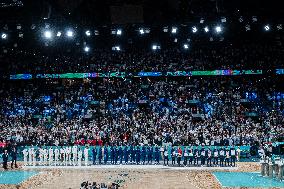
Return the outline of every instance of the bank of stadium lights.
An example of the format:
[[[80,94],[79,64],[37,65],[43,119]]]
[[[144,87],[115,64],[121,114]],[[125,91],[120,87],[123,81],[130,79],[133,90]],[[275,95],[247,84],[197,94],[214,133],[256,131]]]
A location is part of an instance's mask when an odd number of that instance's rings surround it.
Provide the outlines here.
[[[157,50],[161,49],[162,48],[158,45],[154,45],[156,44],[152,45],[152,50],[156,51]]]
[[[139,28],[139,30],[138,31],[140,35],[149,34],[150,32],[150,28]]]
[[[139,32],[142,36],[145,32],[143,28],[140,28],[139,31]]]
[[[216,33],[218,33],[222,32],[222,30],[221,26],[216,26],[215,29]]]
[[[84,51],[87,52],[91,51],[90,50],[90,47],[86,46],[85,48],[84,46]]]
[[[269,31],[270,30],[270,26],[269,25],[265,25],[264,27],[265,31]]]
[[[119,35],[117,36],[122,35],[122,30],[120,29],[112,29],[111,32],[111,34],[115,35]]]
[[[90,30],[88,30],[85,32],[86,36],[91,36],[91,34]]]
[[[183,47],[183,48],[187,50],[189,47],[189,45],[188,44],[184,44]]]
[[[172,27],[171,32],[172,34],[176,34],[177,32],[177,27]]]
[[[48,30],[44,32],[44,37],[47,39],[51,39],[52,37],[52,32]]]
[[[195,26],[192,27],[192,32],[195,33],[198,31],[197,27]]]
[[[204,30],[206,33],[209,32],[209,28],[207,27],[208,26],[204,27]]]
[[[60,32],[57,32],[56,36],[59,37],[63,34],[59,31]]]
[[[6,33],[2,33],[1,35],[1,39],[5,39],[3,40],[7,39],[7,34]]]
[[[66,36],[70,38],[74,36],[74,32],[72,30],[68,30],[66,33]]]
[[[111,50],[116,51],[120,51],[121,50],[120,46],[115,46],[111,48],[113,49]]]
[[[116,34],[117,35],[122,35],[122,30],[121,29],[117,29]]]

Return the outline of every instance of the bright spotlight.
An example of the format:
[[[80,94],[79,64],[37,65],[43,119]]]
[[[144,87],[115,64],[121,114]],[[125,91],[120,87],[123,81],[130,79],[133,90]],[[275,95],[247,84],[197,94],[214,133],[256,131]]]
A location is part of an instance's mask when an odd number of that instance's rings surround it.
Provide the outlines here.
[[[122,30],[120,29],[118,29],[116,33],[117,35],[121,35],[122,34]]]
[[[59,37],[60,37],[62,33],[61,32],[57,32],[56,36]]]
[[[189,47],[189,45],[187,44],[185,44],[183,45],[184,49],[188,49]]]
[[[219,26],[215,26],[217,27],[215,29],[217,33],[220,33],[222,30],[223,29]]]
[[[177,28],[175,27],[173,27],[171,31],[171,33],[175,34],[176,32],[177,34]]]
[[[92,35],[90,34],[92,33],[88,30],[84,33],[88,36]]]
[[[152,45],[152,50],[156,50],[161,49],[159,45]]]
[[[143,31],[145,30],[141,28],[140,30],[139,28],[139,32],[142,36],[145,32]]]
[[[270,30],[270,26],[269,25],[265,25],[264,27],[265,31],[269,31]]]
[[[195,26],[192,27],[192,32],[195,33],[198,31],[197,27]]]
[[[44,37],[47,39],[51,39],[52,37],[52,32],[50,31],[45,31],[44,33]]]
[[[121,51],[120,46],[116,46],[112,47],[112,50],[115,51],[120,51],[120,49]]]
[[[68,38],[69,37],[73,37],[74,33],[73,35],[73,31],[69,30],[68,30],[66,34]]]
[[[90,49],[87,45],[84,49],[85,52],[89,52]]]
[[[6,39],[7,38],[7,34],[3,33],[2,32],[1,37],[2,39]]]
[[[206,33],[209,32],[209,28],[206,26],[204,29],[204,30]]]

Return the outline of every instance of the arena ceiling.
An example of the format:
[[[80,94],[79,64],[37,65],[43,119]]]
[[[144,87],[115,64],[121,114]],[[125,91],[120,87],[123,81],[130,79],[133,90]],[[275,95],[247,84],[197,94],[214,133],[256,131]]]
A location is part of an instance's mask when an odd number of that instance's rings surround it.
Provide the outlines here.
[[[232,1],[228,0],[172,0],[111,0],[38,0],[34,1],[28,0],[0,0],[0,22],[25,22],[30,23],[37,22],[42,19],[64,23],[69,22],[84,25],[91,25],[95,24],[99,25],[108,24],[144,23],[148,24],[177,23],[193,22],[198,21],[202,18],[209,20],[214,20],[219,17],[224,16],[230,18],[244,16],[244,17],[257,16],[266,19],[283,20],[284,10],[280,5],[280,1],[272,0],[268,1],[250,0],[236,0]]]

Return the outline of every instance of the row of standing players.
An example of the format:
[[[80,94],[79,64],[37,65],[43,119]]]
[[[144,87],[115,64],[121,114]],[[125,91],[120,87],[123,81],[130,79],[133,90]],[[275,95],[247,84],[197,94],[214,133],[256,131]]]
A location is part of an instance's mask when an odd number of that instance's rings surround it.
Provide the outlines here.
[[[86,147],[82,150],[77,145],[72,147],[50,148],[45,147],[34,149],[33,147],[23,150],[24,161],[26,165],[82,165],[82,161],[84,160],[85,165],[89,165],[90,158],[93,165],[98,164],[160,164],[161,160],[165,166],[168,166],[171,159],[171,165],[186,166],[190,165],[213,166],[235,166],[236,159],[238,161],[240,152],[233,147],[229,148],[212,149],[203,147],[194,149],[190,148],[170,147],[172,148],[163,147],[159,148],[159,147],[144,146],[140,147],[131,146],[123,147],[119,146],[103,147],[94,148],[90,149]]]

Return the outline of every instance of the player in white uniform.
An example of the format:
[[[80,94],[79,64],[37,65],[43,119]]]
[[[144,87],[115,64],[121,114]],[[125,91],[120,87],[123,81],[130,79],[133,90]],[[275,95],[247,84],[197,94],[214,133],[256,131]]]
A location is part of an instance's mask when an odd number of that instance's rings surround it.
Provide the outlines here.
[[[70,146],[71,147],[66,147],[68,148],[69,156],[69,165],[72,165],[72,160],[73,162],[72,157],[72,147]]]
[[[66,147],[65,149],[66,155],[66,159],[65,163],[67,166],[70,161],[72,159],[70,158],[71,154],[71,151],[69,147]]]
[[[23,152],[24,164],[25,166],[28,165],[28,161],[27,163],[28,159],[28,150],[26,149],[24,149]]]
[[[72,156],[73,154],[72,160],[72,164],[75,165],[77,164],[77,157],[78,151],[77,146],[73,146],[72,149]]]
[[[35,166],[36,166],[36,150],[35,152],[34,148],[32,148],[32,165]]]
[[[32,147],[28,149],[28,165],[32,165],[32,156],[33,152],[32,151]]]
[[[49,165],[52,165],[53,161],[53,154],[54,156],[53,152],[53,148],[51,146],[49,149]]]
[[[89,158],[88,154],[89,150],[88,147],[85,147],[84,151],[85,165],[86,166],[88,166],[88,156]]]
[[[48,157],[48,151],[45,147],[43,150],[43,161],[44,163],[42,164],[47,165]]]
[[[81,166],[82,156],[82,152],[80,148],[79,147],[78,156],[78,166]]]
[[[39,165],[43,165],[43,149],[41,148],[38,149],[39,153]]]
[[[60,153],[58,148],[57,147],[54,151],[55,157],[54,156],[55,164],[57,167],[58,163],[60,157]]]

